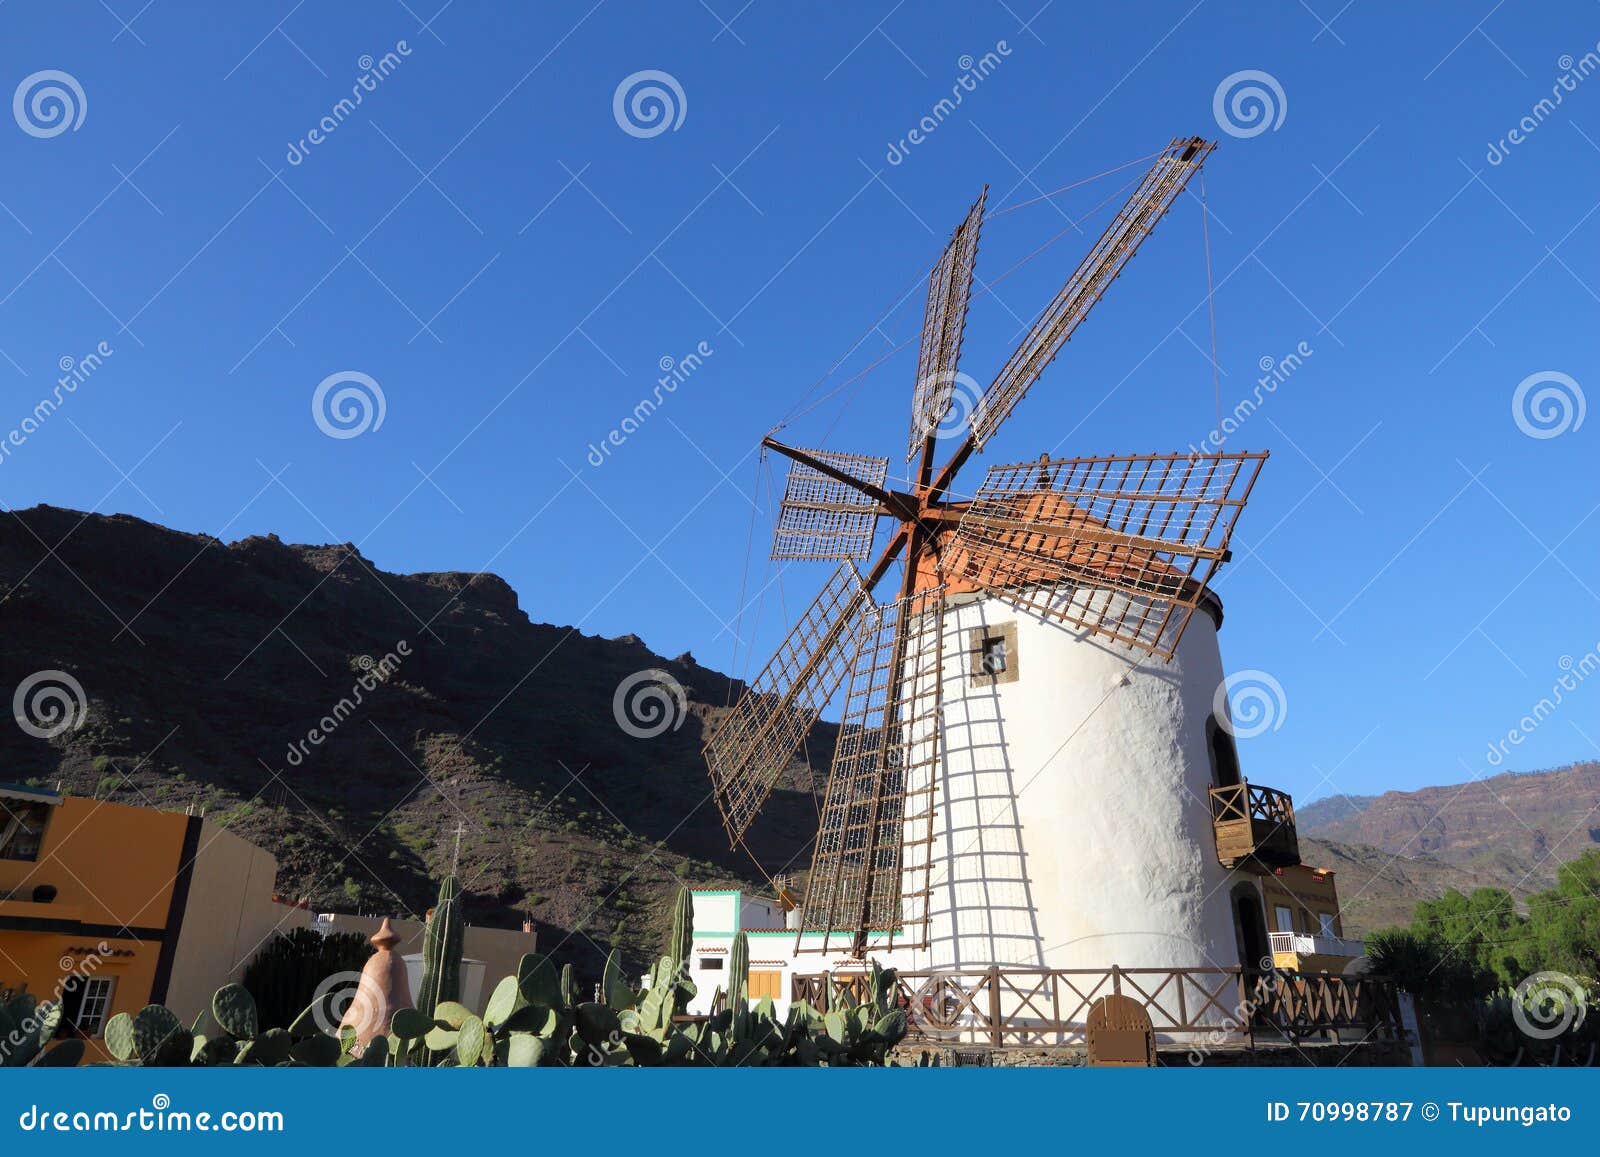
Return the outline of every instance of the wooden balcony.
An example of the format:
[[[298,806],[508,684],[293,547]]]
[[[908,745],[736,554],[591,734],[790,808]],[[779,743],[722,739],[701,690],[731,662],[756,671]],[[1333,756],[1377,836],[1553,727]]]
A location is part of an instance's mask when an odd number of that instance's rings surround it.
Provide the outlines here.
[[[1238,784],[1211,788],[1210,794],[1218,859],[1225,868],[1251,863],[1274,869],[1301,863],[1292,800],[1287,793],[1242,782]]]

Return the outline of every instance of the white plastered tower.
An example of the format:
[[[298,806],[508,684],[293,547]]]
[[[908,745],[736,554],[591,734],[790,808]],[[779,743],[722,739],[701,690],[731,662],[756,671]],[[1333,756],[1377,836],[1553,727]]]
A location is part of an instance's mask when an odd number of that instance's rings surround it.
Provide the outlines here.
[[[1213,702],[1223,677],[1217,634],[1221,606],[1212,595],[1192,617],[1170,662],[1087,633],[976,592],[947,599],[942,637],[942,718],[938,759],[933,764],[935,803],[931,843],[922,832],[907,830],[906,892],[927,888],[927,947],[914,953],[914,965],[923,969],[1023,968],[1027,969],[1226,968],[1239,964],[1226,869],[1218,862],[1211,823]],[[1084,598],[1065,586],[1053,598]]]

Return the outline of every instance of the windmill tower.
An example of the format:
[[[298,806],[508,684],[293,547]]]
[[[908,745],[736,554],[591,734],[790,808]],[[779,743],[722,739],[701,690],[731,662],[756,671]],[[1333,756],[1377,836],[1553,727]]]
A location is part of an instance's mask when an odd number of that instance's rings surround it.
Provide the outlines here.
[[[909,490],[888,488],[888,458],[791,448],[767,437],[763,445],[792,460],[773,545],[773,558],[838,561],[818,596],[708,741],[704,754],[729,839],[739,844],[820,712],[843,690],[843,716],[799,920],[798,951],[881,955],[903,969],[975,968],[1232,967],[1242,958],[1230,897],[1234,864],[1259,867],[1254,845],[1220,855],[1214,789],[1243,795],[1247,828],[1254,812],[1213,706],[1223,675],[1217,639],[1222,605],[1209,588],[1265,454],[1158,455],[1049,459],[990,468],[970,499],[957,499],[956,479],[973,454],[988,443],[1183,190],[1215,145],[1193,137],[1170,143],[980,397],[962,397],[958,367],[985,200],[981,194],[930,273],[907,453]],[[954,413],[962,429],[956,450],[938,467],[934,455]],[[871,555],[878,519],[892,524],[887,545]],[[897,562],[899,590],[881,593]]]

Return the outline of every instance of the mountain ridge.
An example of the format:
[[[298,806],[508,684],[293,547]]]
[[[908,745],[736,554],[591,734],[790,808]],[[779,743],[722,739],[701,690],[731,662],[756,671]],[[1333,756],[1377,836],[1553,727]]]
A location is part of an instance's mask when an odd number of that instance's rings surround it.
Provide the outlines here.
[[[745,854],[728,850],[700,755],[703,737],[744,685],[685,654],[669,660],[631,636],[608,639],[529,619],[509,584],[493,574],[441,571],[402,576],[380,571],[351,544],[290,545],[269,534],[227,542],[138,520],[38,506],[0,518],[0,685],[15,688],[40,671],[64,671],[81,685],[87,706],[81,726],[46,741],[15,727],[0,728],[0,760],[5,779],[64,784],[67,790],[160,807],[200,806],[278,856],[280,892],[334,910],[424,911],[455,855],[455,824],[465,827],[459,861],[469,919],[511,927],[532,916],[546,945],[587,966],[615,943],[637,964],[654,956],[668,897],[683,879],[704,886],[760,886],[766,879]],[[806,868],[821,780],[798,760],[788,768],[747,842],[763,865]],[[673,714],[655,735],[649,717],[621,726],[619,687],[652,671]],[[809,742],[820,767],[831,754],[833,727],[819,723]]]
[[[509,927],[533,919],[545,950],[590,970],[613,944],[636,967],[658,950],[671,894],[681,884],[766,888],[768,879],[748,854],[731,852],[710,795],[700,746],[745,685],[684,655],[665,659],[632,634],[609,639],[530,619],[510,584],[490,573],[442,571],[403,575],[380,571],[351,544],[292,545],[266,534],[226,542],[133,518],[39,506],[0,517],[0,687],[16,687],[40,671],[65,671],[82,685],[88,710],[81,726],[48,740],[0,727],[0,779],[64,784],[69,791],[161,807],[200,806],[279,858],[279,892],[330,909],[421,913],[432,903],[437,879],[456,861],[455,827],[463,828],[459,864],[470,920]],[[1493,831],[1511,801],[1551,833],[1600,798],[1600,763],[1569,768],[1407,792],[1314,801],[1297,809],[1305,861],[1337,871],[1350,936],[1408,920],[1415,902],[1454,887],[1504,886],[1518,895],[1547,884],[1558,861],[1573,858],[1591,841],[1520,840]],[[803,876],[837,726],[822,721],[787,769],[747,841],[762,867]],[[683,697],[655,700],[673,714],[664,728],[642,715],[621,726],[625,683],[648,692],[662,671]]]

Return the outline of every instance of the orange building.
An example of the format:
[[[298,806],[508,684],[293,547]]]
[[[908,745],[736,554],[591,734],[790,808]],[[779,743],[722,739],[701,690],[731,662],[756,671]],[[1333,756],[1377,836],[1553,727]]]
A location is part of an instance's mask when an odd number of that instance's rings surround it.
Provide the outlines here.
[[[271,888],[276,866],[271,856],[203,817],[56,794],[32,788],[0,784],[0,987],[26,988],[41,1000],[61,1000],[64,1031],[87,1038],[95,1055],[104,1023],[117,1012],[135,1013],[149,1003],[168,1003],[169,993],[235,970],[231,952],[247,895],[256,887]]]
[[[280,903],[275,895],[277,862],[268,852],[203,816],[61,795],[33,788],[0,783],[0,989],[26,987],[41,1001],[62,1001],[63,1032],[87,1039],[91,1059],[107,1059],[99,1040],[106,1021],[118,1012],[135,1013],[150,1003],[165,1004],[186,1024],[208,1007],[215,989],[241,978],[245,966],[276,933],[309,926],[370,935],[379,928],[380,917],[315,914],[306,906]],[[536,949],[531,924],[519,931],[469,926],[464,935],[464,977],[496,979],[516,972],[521,955]],[[391,924],[408,962],[419,958],[426,927],[422,921],[395,919]]]

